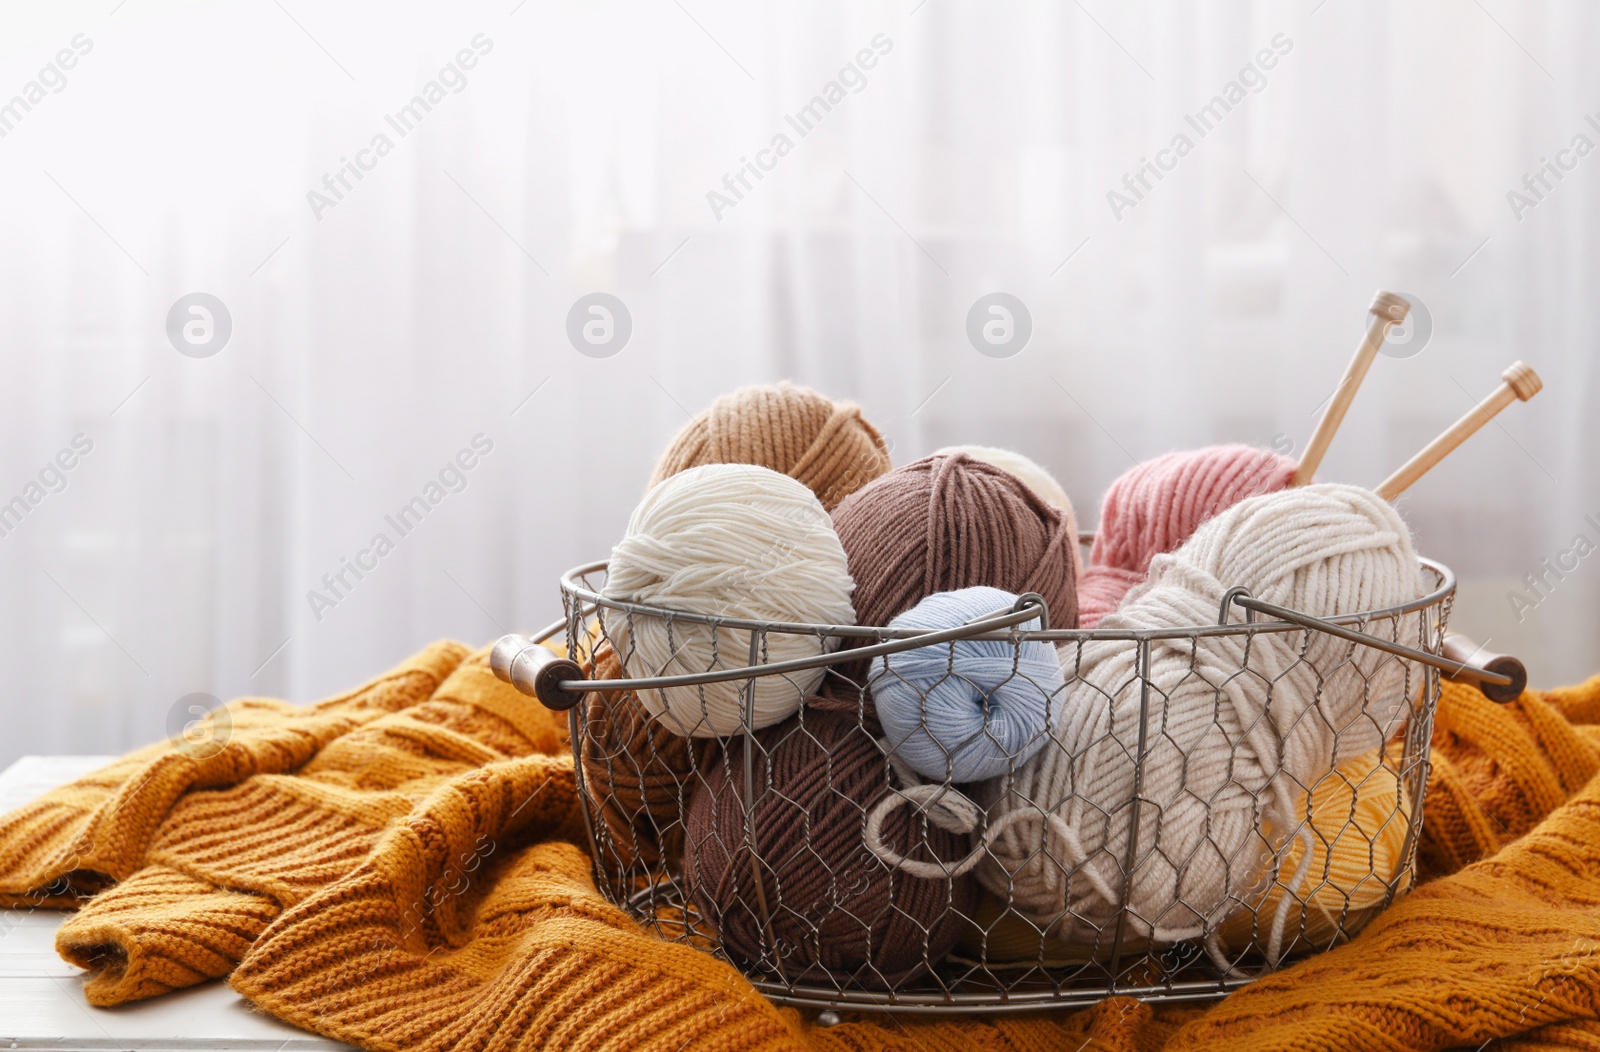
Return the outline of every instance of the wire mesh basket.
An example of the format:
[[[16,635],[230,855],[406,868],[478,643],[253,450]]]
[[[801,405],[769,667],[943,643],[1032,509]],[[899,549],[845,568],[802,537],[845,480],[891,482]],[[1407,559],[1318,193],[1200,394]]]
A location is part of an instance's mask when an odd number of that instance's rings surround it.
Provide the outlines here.
[[[560,580],[566,618],[537,637],[508,636],[495,647],[496,673],[554,709],[566,709],[598,885],[608,897],[661,937],[695,944],[727,958],[773,1001],[798,1007],[936,1013],[1015,1011],[1090,1004],[1113,993],[1161,1002],[1212,999],[1300,956],[1341,944],[1411,885],[1423,812],[1428,750],[1441,672],[1491,685],[1506,678],[1441,656],[1456,583],[1447,566],[1423,559],[1424,596],[1401,606],[1324,619],[1261,601],[1239,587],[1226,593],[1215,624],[1146,631],[1050,629],[1042,600],[1033,595],[970,623],[938,632],[746,621],[621,602],[603,596],[604,562],[573,569]],[[1095,817],[1101,839],[1086,857],[1061,850],[1061,837],[1082,835],[1048,816],[1061,800],[1031,801],[1039,817],[1003,834],[992,819],[994,801],[1014,790],[1021,762],[982,791],[921,781],[900,764],[873,717],[863,660],[926,647],[949,651],[969,640],[1046,641],[1058,652],[1068,696],[1104,698],[1112,716],[1092,748],[1113,748],[1134,774],[1129,798]],[[1260,700],[1259,720],[1276,719],[1298,697],[1274,770],[1190,771],[1182,747],[1178,698],[1189,716],[1242,690]],[[818,668],[829,696],[882,753],[869,795],[832,766],[837,728],[807,706],[779,726],[759,729],[750,721],[755,684],[779,676],[812,697]],[[715,684],[735,684],[746,700],[744,734],[684,738],[641,709],[641,700],[669,691],[702,697]],[[919,859],[978,889],[910,907],[889,878],[916,850],[863,849],[884,812],[899,809],[920,842]],[[714,643],[700,666],[644,667],[630,643],[646,618],[680,639],[709,634]],[[1355,704],[1357,718],[1322,730],[1335,747],[1311,777],[1289,760],[1300,729],[1327,719],[1324,702],[1336,694]],[[771,775],[774,752],[799,742],[821,758],[802,799],[789,800]],[[872,961],[830,966],[830,939],[891,940],[916,966],[886,970]],[[694,885],[688,862],[725,853],[727,901]],[[1209,827],[1229,792],[1255,806],[1253,829],[1240,833]],[[945,798],[983,801],[965,833],[939,832]],[[1063,892],[1067,906],[1045,911],[1023,884],[1042,870]],[[1201,816],[1183,853],[1171,852],[1160,838],[1180,813]],[[778,636],[804,636],[816,644],[812,658],[768,660]],[[847,849],[823,843],[817,815],[844,812]],[[1102,683],[1087,655],[1118,651],[1128,675]],[[1199,730],[1220,735],[1242,767],[1252,727],[1220,727]],[[697,794],[716,794],[723,811],[711,824],[688,821]],[[1174,891],[1159,911],[1144,908],[1140,896],[1154,873]],[[1072,889],[1090,884],[1101,889],[1098,910],[1080,909]],[[783,882],[796,858],[809,867],[805,886]],[[565,631],[566,660],[539,642]],[[1067,749],[1052,731],[1043,749]],[[862,895],[889,880],[889,895]],[[936,835],[946,851],[925,850]]]

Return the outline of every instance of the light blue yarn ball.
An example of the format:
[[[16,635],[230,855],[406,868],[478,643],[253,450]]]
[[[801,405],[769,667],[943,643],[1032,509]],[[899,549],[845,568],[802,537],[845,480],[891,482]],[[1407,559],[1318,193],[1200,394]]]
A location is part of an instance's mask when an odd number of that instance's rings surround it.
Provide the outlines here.
[[[1044,641],[964,640],[929,646],[874,659],[869,687],[891,751],[921,775],[934,781],[962,783],[991,779],[1021,766],[1049,740],[1048,730],[1059,724],[1059,708],[1064,692],[1064,675],[1054,646]],[[1018,596],[992,587],[973,587],[930,595],[891,622],[889,627],[928,630],[946,629],[1012,609]],[[1019,627],[1035,631],[1041,626],[1036,618]]]

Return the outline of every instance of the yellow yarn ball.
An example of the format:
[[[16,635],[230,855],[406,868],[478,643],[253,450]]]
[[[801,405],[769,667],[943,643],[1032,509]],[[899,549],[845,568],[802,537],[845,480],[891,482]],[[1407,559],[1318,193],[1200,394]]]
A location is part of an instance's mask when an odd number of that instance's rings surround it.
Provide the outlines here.
[[[1290,831],[1276,879],[1256,903],[1228,920],[1219,931],[1221,945],[1233,954],[1254,946],[1264,947],[1281,901],[1290,896],[1283,938],[1284,950],[1323,950],[1354,935],[1382,909],[1405,862],[1406,838],[1412,804],[1392,762],[1381,748],[1339,765],[1312,788],[1301,805],[1302,824],[1308,824],[1311,838],[1311,866],[1293,895],[1285,884],[1293,879],[1306,849],[1299,828]],[[1395,886],[1396,894],[1407,889]]]

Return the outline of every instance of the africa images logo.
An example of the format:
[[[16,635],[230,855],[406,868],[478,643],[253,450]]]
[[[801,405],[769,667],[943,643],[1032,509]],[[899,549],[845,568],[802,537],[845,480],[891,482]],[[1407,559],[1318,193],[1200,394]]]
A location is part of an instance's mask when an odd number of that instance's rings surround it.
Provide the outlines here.
[[[1108,190],[1106,198],[1114,219],[1118,222],[1145,200],[1156,184],[1178,168],[1183,159],[1197,148],[1196,139],[1203,140],[1218,128],[1229,115],[1252,95],[1264,91],[1268,84],[1268,72],[1276,68],[1282,58],[1294,49],[1294,41],[1285,33],[1278,33],[1222,88],[1220,92],[1193,113],[1184,115],[1183,121],[1195,134],[1195,140],[1183,129],[1175,133],[1167,146],[1155,152],[1155,158],[1141,157],[1139,166],[1123,176],[1121,189]]]
[[[474,69],[482,57],[493,51],[494,41],[483,33],[478,33],[470,40],[471,48],[464,47],[404,105],[393,113],[384,115],[384,120],[399,138],[406,138],[450,94],[458,94],[468,86],[467,70]],[[339,167],[323,175],[322,188],[309,190],[306,197],[315,218],[320,223],[325,212],[337,206],[396,146],[387,131],[379,130],[365,147],[356,150],[354,160],[341,155]]]
[[[707,200],[715,219],[720,222],[725,213],[744,200],[745,196],[795,148],[797,139],[804,139],[850,94],[860,94],[868,85],[867,71],[875,68],[882,57],[893,51],[894,43],[886,33],[878,33],[870,39],[871,48],[864,47],[806,104],[793,113],[784,115],[784,122],[796,135],[792,139],[788,131],[781,129],[773,135],[768,145],[756,151],[754,159],[741,156],[739,165],[733,172],[723,174],[722,191],[713,189],[707,192]]]
[[[94,47],[94,41],[83,33],[78,33],[69,40],[70,47],[63,47],[14,96],[0,105],[0,138],[6,137],[30,113],[51,94],[58,94],[66,88],[68,81],[65,71],[74,69],[82,56],[86,56]]]
[[[349,556],[340,557],[338,567],[324,574],[321,579],[322,589],[314,588],[307,591],[306,598],[314,620],[321,623],[327,611],[339,606],[367,576],[378,569],[382,560],[397,549],[399,542],[416,530],[427,516],[450,496],[465,491],[470,483],[470,474],[495,448],[493,440],[481,431],[470,439],[470,448],[462,447],[422,488],[420,492],[383,519],[386,528],[376,531],[366,546]]]

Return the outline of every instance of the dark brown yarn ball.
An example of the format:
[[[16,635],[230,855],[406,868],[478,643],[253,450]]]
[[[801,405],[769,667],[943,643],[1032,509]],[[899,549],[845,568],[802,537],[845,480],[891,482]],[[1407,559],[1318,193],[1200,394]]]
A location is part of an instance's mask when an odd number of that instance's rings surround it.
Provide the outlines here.
[[[580,754],[587,793],[605,829],[599,852],[601,865],[614,872],[640,865],[649,867],[675,862],[682,855],[684,835],[683,817],[694,792],[714,760],[718,742],[714,739],[690,739],[672,733],[650,715],[635,693],[590,693],[583,700]],[[597,652],[590,679],[625,679],[625,672],[610,643],[603,643]]]
[[[891,470],[885,441],[854,403],[834,401],[812,389],[784,381],[776,384],[747,386],[720,397],[681,429],[657,464],[651,480],[651,487],[670,475],[704,464],[742,463],[762,466],[794,478],[811,489],[828,511],[850,494]]]
[[[1014,593],[1035,592],[1045,598],[1052,628],[1073,628],[1078,624],[1074,552],[1078,541],[1070,518],[1039,497],[1028,485],[1007,471],[961,453],[931,456],[896,469],[846,498],[831,514],[856,585],[852,598],[859,625],[883,627],[932,593],[985,585]],[[833,710],[859,713],[869,729],[878,734],[877,718],[865,691],[868,662],[856,661],[833,666],[818,697],[807,703]]]
[[[913,978],[950,951],[974,910],[978,887],[970,874],[950,880],[917,878],[891,869],[869,852],[864,840],[865,818],[892,785],[886,758],[853,716],[806,709],[780,724],[732,741],[691,803],[684,859],[685,880],[695,906],[717,931],[724,951],[743,967],[798,982],[847,983],[882,988]],[[884,824],[884,842],[916,860],[956,861],[968,851],[968,839],[930,825],[910,808],[901,807]],[[753,769],[754,801],[747,817],[744,798],[746,750]],[[771,943],[762,922],[762,895],[770,918]],[[753,869],[762,874],[759,893]]]

